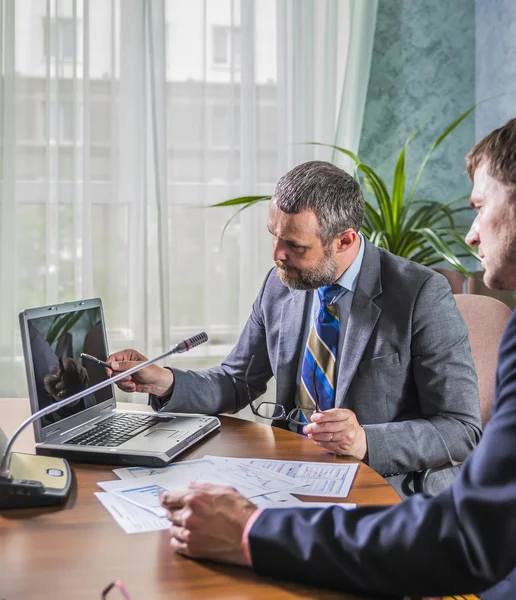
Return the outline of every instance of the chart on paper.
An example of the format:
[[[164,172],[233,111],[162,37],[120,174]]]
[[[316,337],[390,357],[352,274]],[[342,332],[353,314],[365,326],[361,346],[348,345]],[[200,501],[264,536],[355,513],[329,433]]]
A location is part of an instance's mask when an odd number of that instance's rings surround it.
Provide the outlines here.
[[[222,458],[210,456],[204,456],[219,465],[221,461],[232,462],[237,462],[241,464],[248,464],[257,468],[290,478],[296,482],[300,487],[295,490],[294,494],[333,497],[347,497],[358,468],[358,463],[329,463],[294,461],[252,459]]]

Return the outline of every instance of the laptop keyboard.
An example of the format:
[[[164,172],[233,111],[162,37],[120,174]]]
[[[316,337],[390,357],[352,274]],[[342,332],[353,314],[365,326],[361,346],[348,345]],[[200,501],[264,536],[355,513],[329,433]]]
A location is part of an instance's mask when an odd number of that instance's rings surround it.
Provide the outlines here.
[[[173,419],[159,418],[152,415],[120,413],[115,414],[101,421],[98,425],[87,431],[67,441],[66,444],[89,446],[99,446],[116,447],[156,424],[166,422]]]

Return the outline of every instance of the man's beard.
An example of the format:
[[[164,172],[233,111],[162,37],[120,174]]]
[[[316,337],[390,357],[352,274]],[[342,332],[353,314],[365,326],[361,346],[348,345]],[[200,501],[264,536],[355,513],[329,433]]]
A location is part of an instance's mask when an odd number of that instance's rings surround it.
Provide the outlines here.
[[[307,291],[314,290],[324,286],[329,285],[335,282],[338,271],[338,266],[334,258],[331,254],[331,248],[327,252],[325,249],[325,257],[314,268],[302,270],[294,267],[288,267],[281,261],[276,261],[279,277],[283,284],[292,289]]]

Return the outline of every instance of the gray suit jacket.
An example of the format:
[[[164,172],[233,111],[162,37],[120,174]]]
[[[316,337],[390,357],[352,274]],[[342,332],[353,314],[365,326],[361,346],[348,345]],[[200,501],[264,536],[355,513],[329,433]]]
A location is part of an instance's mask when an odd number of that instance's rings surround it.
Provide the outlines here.
[[[377,248],[366,241],[364,258],[352,304],[336,384],[336,407],[353,410],[366,432],[370,466],[387,478],[400,493],[407,493],[412,487],[413,472],[444,465],[457,465],[463,461],[481,437],[481,425],[477,381],[466,328],[445,278],[436,272]],[[303,291],[292,290],[282,284],[274,268],[268,273],[238,342],[221,366],[197,372],[174,369],[175,383],[173,395],[162,409],[171,411],[208,413],[237,412],[248,404],[242,379],[251,356],[256,357],[248,379],[253,399],[262,394],[269,379],[274,376],[277,382],[277,401],[288,410],[293,407],[296,394],[296,378],[302,347],[303,324],[310,306],[309,295]],[[434,494],[448,486],[454,475],[454,468],[439,471],[429,478],[429,490]],[[150,397],[154,408],[161,407],[156,398]]]

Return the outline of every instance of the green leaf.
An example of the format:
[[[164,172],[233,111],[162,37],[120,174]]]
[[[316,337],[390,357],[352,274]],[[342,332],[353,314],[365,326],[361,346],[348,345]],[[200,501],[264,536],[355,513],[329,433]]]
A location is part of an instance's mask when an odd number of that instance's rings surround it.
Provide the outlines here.
[[[411,258],[413,253],[426,245],[421,235],[411,230],[404,230],[398,239],[396,247],[392,250],[398,255],[407,258]]]
[[[454,226],[453,217],[452,213],[443,205],[435,201],[421,202],[421,206],[417,207],[406,222],[406,229],[411,231],[415,228],[423,226],[428,227],[446,218],[451,228]]]
[[[223,237],[228,227],[235,217],[242,211],[262,201],[269,201],[273,196],[245,196],[243,197],[239,197],[224,201],[208,206],[208,208],[215,208],[237,206],[241,206],[241,208],[226,221],[221,234],[220,243],[220,247],[222,247]]]
[[[470,210],[469,207],[456,207],[455,205],[470,196],[466,195],[444,204],[431,200],[413,201],[412,206],[417,206],[416,210],[412,213],[405,226],[408,230],[421,225],[432,226],[446,218],[451,228],[455,228],[454,215],[465,210]]]
[[[438,137],[431,146],[420,167],[415,178],[409,194],[408,201],[410,202],[414,196],[416,187],[429,159],[433,153],[452,131],[474,111],[477,105],[476,104],[463,113],[446,128]]]
[[[308,142],[308,144],[326,147],[336,150],[344,154],[352,159],[357,165],[361,164],[361,160],[359,159],[357,155],[356,155],[350,151],[341,147],[329,144],[322,143],[316,142]]]
[[[385,184],[381,178],[375,172],[372,168],[362,163],[358,164],[358,170],[361,171],[368,180],[373,190],[380,209],[380,216],[384,222],[387,234],[392,235],[394,232],[393,228],[392,209],[392,204],[389,193]]]
[[[385,237],[385,232],[383,231],[373,231],[371,235],[369,239],[370,239],[371,243],[378,247],[385,247],[383,244]]]
[[[392,196],[392,216],[394,229],[398,231],[401,224],[401,219],[405,187],[406,178],[405,157],[406,146],[408,142],[408,140],[400,153],[394,172]]]
[[[208,206],[208,208],[223,207],[235,206],[239,205],[250,206],[260,201],[266,201],[270,200],[272,196],[244,196],[224,201],[214,204]]]
[[[80,312],[74,312],[68,313],[57,318],[47,334],[46,340],[51,346],[54,342],[54,341],[69,331],[74,324],[80,319],[84,312],[78,311]]]
[[[314,142],[309,144],[327,147],[331,148],[340,152],[352,159],[355,163],[357,167],[357,171],[362,172],[367,186],[371,189],[379,205],[380,211],[386,227],[387,232],[390,236],[394,233],[393,229],[392,206],[390,195],[384,182],[380,176],[370,167],[362,162],[357,155],[350,151],[339,146]]]
[[[436,253],[432,246],[427,245],[427,246],[415,253],[410,256],[410,259],[417,263],[427,265],[435,259],[437,259],[436,262],[442,262],[441,256]]]
[[[369,202],[365,201],[365,206],[364,217],[370,220],[373,227],[379,230],[385,229],[385,224],[376,210],[372,206]]]
[[[401,228],[406,214],[410,206],[410,199],[404,205],[405,186],[407,173],[405,163],[405,158],[409,144],[414,138],[421,128],[419,127],[409,135],[402,148],[395,169],[393,179],[393,185],[392,198],[394,207],[393,208],[393,212],[395,216],[395,222],[398,231]]]
[[[242,211],[263,200],[263,197],[256,197],[255,201],[248,202],[239,208],[239,210],[234,213],[228,220],[225,224],[222,231],[220,239],[220,247],[222,247],[223,239],[226,230],[230,224]]]
[[[456,230],[450,230],[446,232],[446,235],[450,237],[454,243],[458,245],[466,254],[466,256],[470,256],[479,262],[481,262],[481,258],[478,254],[478,250],[476,247],[472,247],[467,244],[466,243],[463,236],[459,234]]]
[[[470,272],[466,269],[453,251],[447,243],[432,230],[427,228],[422,228],[417,230],[426,240],[440,257],[447,262],[457,270],[464,274],[465,276],[469,276]]]
[[[386,249],[396,254],[429,266],[445,261],[463,274],[468,273],[461,261],[462,258],[471,257],[478,259],[476,250],[468,247],[463,238],[468,228],[464,225],[457,223],[459,215],[470,208],[461,204],[467,195],[445,203],[430,199],[416,199],[415,194],[418,183],[427,164],[433,153],[440,145],[475,109],[476,105],[466,111],[445,128],[431,145],[407,193],[407,159],[409,147],[421,127],[412,132],[400,150],[394,170],[391,191],[376,170],[362,161],[359,156],[347,149],[336,145],[310,141],[311,145],[326,147],[343,154],[352,160],[355,167],[354,176],[362,185],[364,190],[374,196],[375,202],[367,195],[365,202],[362,232],[375,245]],[[224,225],[223,235],[231,220],[242,210],[258,202],[268,200],[271,196],[246,196],[225,201],[214,205],[218,207],[240,206],[240,210]]]

